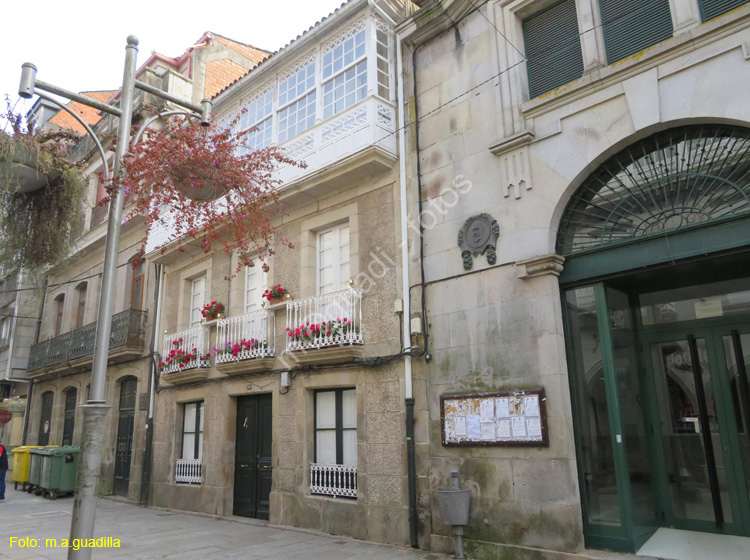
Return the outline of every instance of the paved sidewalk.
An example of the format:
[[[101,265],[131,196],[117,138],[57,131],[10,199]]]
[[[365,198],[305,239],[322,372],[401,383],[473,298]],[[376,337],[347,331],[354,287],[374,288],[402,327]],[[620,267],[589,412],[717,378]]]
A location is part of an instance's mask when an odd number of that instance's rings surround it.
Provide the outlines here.
[[[224,519],[144,508],[108,499],[99,499],[97,509],[96,536],[120,539],[120,548],[94,548],[92,557],[96,559],[149,559],[210,560],[214,559],[329,560],[446,560],[447,557],[429,552],[372,543],[289,528],[272,527],[253,520]],[[72,496],[53,501],[18,491],[9,483],[6,494],[7,500],[0,504],[0,559],[66,559],[68,549],[47,547],[45,539],[57,539],[58,543],[69,536]],[[15,544],[10,548],[10,537],[30,537],[38,540],[38,547],[22,548]]]

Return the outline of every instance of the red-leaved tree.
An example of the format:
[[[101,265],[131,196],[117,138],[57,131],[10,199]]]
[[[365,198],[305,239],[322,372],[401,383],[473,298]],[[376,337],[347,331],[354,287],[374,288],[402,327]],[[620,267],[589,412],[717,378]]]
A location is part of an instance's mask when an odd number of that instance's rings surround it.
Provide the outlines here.
[[[254,266],[254,259],[260,259],[266,271],[265,256],[274,253],[275,228],[271,220],[284,211],[278,197],[278,182],[272,175],[279,165],[304,165],[285,156],[282,150],[274,146],[256,150],[248,145],[247,137],[254,130],[234,131],[240,116],[224,127],[215,126],[203,127],[198,123],[175,117],[164,119],[162,128],[146,130],[142,140],[123,161],[124,177],[113,182],[113,187],[122,189],[127,203],[132,203],[125,220],[143,217],[147,226],[142,242],[143,251],[155,227],[164,227],[168,233],[167,238],[155,247],[163,252],[173,244],[181,251],[186,243],[197,240],[204,252],[223,250],[230,256],[235,253],[239,258],[235,274],[245,266]],[[281,239],[281,243],[291,247],[289,240]]]

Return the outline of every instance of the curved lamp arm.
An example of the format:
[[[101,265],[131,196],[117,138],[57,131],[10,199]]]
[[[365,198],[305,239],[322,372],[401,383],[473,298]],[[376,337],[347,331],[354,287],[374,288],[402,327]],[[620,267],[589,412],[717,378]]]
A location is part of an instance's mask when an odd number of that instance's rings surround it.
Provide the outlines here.
[[[148,119],[142,124],[131,142],[131,148],[137,145],[146,129],[154,122],[160,118],[165,117],[179,115],[183,115],[199,119],[203,122],[204,118],[203,116],[196,113],[183,111],[178,111],[166,111],[153,116]]]
[[[94,132],[88,124],[78,115],[67,106],[60,103],[52,97],[42,92],[35,92],[39,97],[52,103],[64,110],[74,117],[85,129],[95,143],[101,157],[104,168],[105,177],[110,180],[109,167],[107,161],[105,152],[102,145]]]

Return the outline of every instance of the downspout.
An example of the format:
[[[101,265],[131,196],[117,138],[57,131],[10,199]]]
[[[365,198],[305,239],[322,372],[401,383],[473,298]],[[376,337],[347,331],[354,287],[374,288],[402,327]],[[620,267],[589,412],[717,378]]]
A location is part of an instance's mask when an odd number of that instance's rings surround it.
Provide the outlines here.
[[[155,354],[157,337],[159,337],[161,308],[160,303],[163,291],[163,282],[162,265],[156,264],[155,269],[156,290],[154,306],[155,313],[154,322],[154,328],[149,351],[149,397],[146,424],[146,439],[143,460],[140,493],[140,506],[148,506],[150,490],[150,482],[153,448],[153,435],[154,429],[153,424],[156,368]]]
[[[22,439],[22,445],[26,445],[29,425],[29,417],[32,399],[34,380],[32,379],[29,383],[29,389],[27,393],[27,397],[26,410],[24,415],[24,419]],[[44,277],[42,292],[42,299],[40,304],[34,340],[34,344],[38,344],[40,335],[44,307],[46,299],[46,291],[48,283],[48,276]]]
[[[8,341],[7,360],[6,370],[4,376],[4,380],[9,381],[12,363],[12,357],[16,331],[18,308],[18,301],[21,296],[21,292],[17,289],[11,318],[10,331],[10,340]],[[20,288],[22,284],[22,279],[23,275],[21,270],[19,270],[16,287]]]
[[[402,40],[399,32],[395,32],[397,66],[395,87],[398,122],[401,237],[402,279],[402,290],[404,302],[403,321],[404,341],[409,340],[409,347],[404,349],[405,404],[406,412],[407,482],[408,486],[410,546],[418,549],[417,483],[414,432],[414,402],[412,380],[412,366],[410,328],[410,294],[408,230],[407,179],[406,163],[405,116],[403,94],[403,63]],[[395,28],[396,24],[391,17],[380,8],[374,0],[368,0],[371,7]]]

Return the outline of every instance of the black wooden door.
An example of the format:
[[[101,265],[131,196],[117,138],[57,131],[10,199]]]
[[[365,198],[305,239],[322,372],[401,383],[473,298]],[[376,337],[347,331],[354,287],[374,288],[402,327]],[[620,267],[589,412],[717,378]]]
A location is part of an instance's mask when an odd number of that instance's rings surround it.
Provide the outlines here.
[[[73,388],[68,390],[66,393],[64,415],[63,433],[62,442],[63,447],[72,445],[72,441],[75,421],[75,417],[77,394],[77,390]]]
[[[237,413],[234,502],[233,514],[241,516],[269,520],[269,497],[271,488],[272,472],[271,454],[272,444],[272,399],[269,393],[238,398]]]
[[[127,496],[128,492],[131,458],[137,381],[135,377],[122,382],[120,393],[118,427],[115,460],[115,467],[113,487],[113,494]]]

